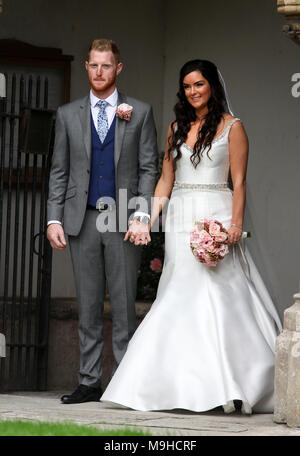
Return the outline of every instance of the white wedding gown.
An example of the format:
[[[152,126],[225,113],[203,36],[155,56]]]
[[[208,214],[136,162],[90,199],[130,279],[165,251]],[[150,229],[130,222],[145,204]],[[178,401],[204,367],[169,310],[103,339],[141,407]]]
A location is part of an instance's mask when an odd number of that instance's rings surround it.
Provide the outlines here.
[[[209,267],[198,262],[191,252],[189,238],[193,223],[205,217],[212,217],[223,223],[226,228],[230,228],[232,212],[232,192],[225,188],[229,169],[228,135],[234,118],[220,137],[214,140],[208,158],[206,151],[196,169],[190,164],[191,149],[185,145],[181,146],[182,158],[177,161],[176,182],[169,205],[166,222],[164,265],[155,302],[131,339],[126,353],[101,399],[141,411],[180,409],[203,412],[221,405],[227,413],[234,410],[234,400],[242,400],[244,413],[273,411],[274,358],[275,339],[281,329],[281,322],[267,291],[246,247],[245,252],[250,269],[250,277],[244,265],[238,247],[230,248],[230,253],[215,267]]]

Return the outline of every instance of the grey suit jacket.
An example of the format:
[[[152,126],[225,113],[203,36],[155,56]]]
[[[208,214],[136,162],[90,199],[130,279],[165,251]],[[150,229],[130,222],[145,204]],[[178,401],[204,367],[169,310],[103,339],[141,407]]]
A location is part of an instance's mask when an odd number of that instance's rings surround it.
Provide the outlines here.
[[[84,219],[87,204],[90,174],[91,152],[91,130],[90,95],[60,107],[57,112],[55,132],[55,140],[49,184],[49,195],[47,205],[47,220],[58,220],[63,223],[65,234],[78,236]],[[126,232],[128,218],[134,210],[151,211],[151,201],[157,177],[157,159],[158,155],[155,125],[151,105],[119,93],[118,104],[127,103],[133,107],[132,115],[130,121],[117,118],[115,132],[115,147],[114,151],[117,215],[117,230]]]

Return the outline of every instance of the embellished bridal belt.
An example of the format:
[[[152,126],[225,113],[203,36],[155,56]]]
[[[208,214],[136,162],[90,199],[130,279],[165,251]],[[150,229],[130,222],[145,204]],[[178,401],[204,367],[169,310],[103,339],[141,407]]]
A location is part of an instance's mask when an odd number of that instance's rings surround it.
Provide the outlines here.
[[[173,189],[175,190],[180,189],[198,190],[199,191],[204,190],[202,191],[217,190],[224,190],[222,191],[230,190],[227,183],[213,184],[214,183],[208,184],[198,184],[184,183],[175,181]]]

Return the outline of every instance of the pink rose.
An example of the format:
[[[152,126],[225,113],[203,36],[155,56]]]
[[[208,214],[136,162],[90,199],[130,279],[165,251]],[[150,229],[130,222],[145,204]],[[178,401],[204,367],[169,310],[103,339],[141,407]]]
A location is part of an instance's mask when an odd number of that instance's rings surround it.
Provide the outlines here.
[[[210,235],[215,236],[219,234],[220,232],[220,226],[212,221],[209,226],[209,231]]]
[[[217,247],[213,244],[209,246],[208,245],[207,251],[210,253],[215,254],[219,254],[219,248]]]
[[[202,241],[206,240],[204,241],[212,240],[212,238],[209,233],[205,230],[201,230],[199,233],[199,239]]]
[[[210,256],[206,255],[205,258],[205,264],[208,266],[216,266],[217,262],[217,261],[212,259]]]
[[[190,246],[193,253],[197,260],[206,265],[215,267],[221,259],[222,260],[229,250],[227,245],[228,241],[228,235],[226,230],[221,223],[210,218],[208,218],[201,222],[195,222],[195,226],[190,235]]]
[[[133,107],[125,103],[123,103],[119,105],[116,111],[116,116],[123,120],[130,121],[133,109]]]
[[[195,232],[191,232],[190,238],[191,242],[198,242],[200,238],[199,235],[199,233]]]
[[[209,249],[210,249],[214,247],[214,241],[211,239],[207,239],[209,240],[205,240],[201,242],[201,245],[204,247],[202,248]]]
[[[221,257],[224,257],[229,251],[228,247],[227,245],[223,245],[220,249],[219,253]]]
[[[162,270],[162,262],[159,258],[155,258],[150,262],[150,266],[151,270],[157,273],[161,272]]]
[[[224,242],[228,239],[228,235],[224,232],[221,232],[217,235],[216,235],[214,239],[216,240],[214,241],[220,242]]]

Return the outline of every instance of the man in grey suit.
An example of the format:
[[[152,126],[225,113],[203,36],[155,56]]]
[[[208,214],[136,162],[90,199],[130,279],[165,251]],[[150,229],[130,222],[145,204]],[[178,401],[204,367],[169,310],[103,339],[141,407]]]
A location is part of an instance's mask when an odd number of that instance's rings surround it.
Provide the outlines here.
[[[102,320],[106,283],[109,290],[112,315],[112,342],[116,368],[124,355],[129,341],[136,328],[135,301],[138,268],[140,263],[141,246],[150,240],[148,224],[150,219],[151,203],[157,172],[157,151],[156,132],[151,105],[118,93],[115,80],[122,69],[118,47],[112,40],[101,39],[93,41],[90,48],[86,68],[91,89],[89,95],[59,108],[57,112],[55,140],[49,186],[47,235],[52,247],[58,251],[66,248],[65,234],[68,234],[75,279],[78,302],[80,359],[79,385],[72,394],[61,396],[62,403],[78,403],[90,401],[98,401],[102,394],[100,380],[102,372],[101,359],[103,344],[103,324]],[[121,103],[125,113],[116,108]],[[123,242],[128,239],[132,242]]]

